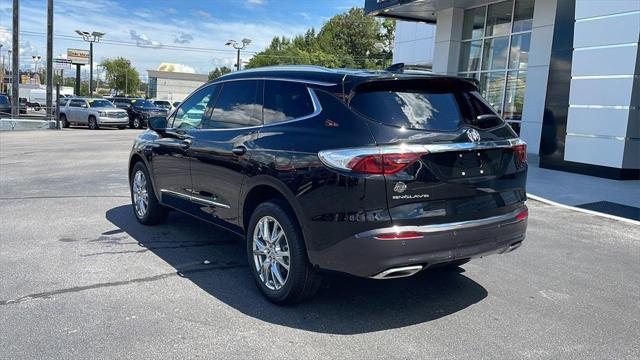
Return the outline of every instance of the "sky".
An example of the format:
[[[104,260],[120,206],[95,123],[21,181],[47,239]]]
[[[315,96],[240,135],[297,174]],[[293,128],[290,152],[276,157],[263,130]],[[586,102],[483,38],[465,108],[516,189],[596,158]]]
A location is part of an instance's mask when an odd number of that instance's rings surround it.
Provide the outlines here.
[[[154,70],[162,63],[179,64],[175,69],[187,72],[206,73],[218,66],[234,66],[236,52],[225,44],[228,40],[248,38],[252,40],[242,58],[248,59],[252,53],[263,50],[274,36],[293,36],[304,33],[310,27],[320,28],[328,19],[353,7],[362,7],[365,0],[150,0],[54,0],[54,57],[65,57],[67,48],[88,48],[88,44],[82,41],[74,30],[106,32],[102,41],[94,46],[94,61],[97,65],[103,59],[120,56],[129,59],[145,81],[148,68]],[[33,67],[32,55],[41,55],[43,65],[46,54],[46,22],[47,0],[20,0],[20,48],[22,68]],[[1,50],[8,62],[7,50],[11,48],[12,28],[12,0],[0,0],[0,42],[3,46]]]

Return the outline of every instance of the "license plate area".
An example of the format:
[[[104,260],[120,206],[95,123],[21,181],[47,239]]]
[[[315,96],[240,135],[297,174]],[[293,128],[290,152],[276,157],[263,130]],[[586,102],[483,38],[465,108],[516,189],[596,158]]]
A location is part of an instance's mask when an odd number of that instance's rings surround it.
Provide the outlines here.
[[[447,152],[431,154],[427,155],[429,161],[437,176],[448,179],[460,179],[478,177],[496,176],[497,166],[501,163],[500,152],[493,149],[489,150],[475,150],[455,152]]]

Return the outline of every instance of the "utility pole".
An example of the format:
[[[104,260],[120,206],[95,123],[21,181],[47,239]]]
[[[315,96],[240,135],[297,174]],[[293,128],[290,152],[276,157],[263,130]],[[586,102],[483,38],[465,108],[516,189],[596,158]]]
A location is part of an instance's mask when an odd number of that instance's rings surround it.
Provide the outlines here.
[[[231,46],[237,50],[237,60],[236,65],[237,71],[241,70],[240,55],[240,51],[247,47],[251,42],[251,39],[245,38],[241,40],[241,47],[238,42],[234,40],[230,40],[224,45]]]
[[[13,57],[12,62],[12,95],[11,93],[12,101],[11,105],[12,111],[12,117],[18,117],[19,115],[19,41],[19,34],[20,30],[19,25],[19,0],[13,0],[13,23],[12,52]]]
[[[54,73],[53,64],[53,10],[54,12],[53,0],[48,0],[47,25],[47,63],[46,92],[46,115],[48,120],[52,120],[53,110],[53,71]]]
[[[75,91],[75,96],[80,96],[80,87],[81,77],[80,79],[81,71],[81,64],[75,64],[76,66],[76,79],[75,88],[74,93]]]

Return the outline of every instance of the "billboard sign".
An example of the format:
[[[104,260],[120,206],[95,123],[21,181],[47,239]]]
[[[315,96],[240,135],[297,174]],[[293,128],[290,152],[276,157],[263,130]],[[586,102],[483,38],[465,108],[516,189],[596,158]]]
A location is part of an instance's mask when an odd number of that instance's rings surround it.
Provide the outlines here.
[[[54,58],[53,60],[53,64],[55,69],[67,69],[71,68],[72,62],[70,59]]]
[[[69,61],[70,59],[73,64],[88,64],[89,62],[89,50],[79,49],[71,49],[71,48],[67,50],[67,58]]]

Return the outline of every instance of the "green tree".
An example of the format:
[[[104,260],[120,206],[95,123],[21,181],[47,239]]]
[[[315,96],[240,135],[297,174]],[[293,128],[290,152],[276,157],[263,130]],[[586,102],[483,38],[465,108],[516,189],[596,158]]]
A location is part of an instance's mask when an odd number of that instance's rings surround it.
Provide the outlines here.
[[[383,68],[389,65],[388,60],[392,58],[391,48],[395,31],[395,20],[381,20],[365,15],[363,9],[353,8],[347,12],[334,16],[317,33],[313,27],[302,35],[298,35],[290,39],[286,37],[275,37],[266,49],[256,54],[248,63],[247,68],[285,64],[304,64],[331,67]]]
[[[208,78],[210,81],[216,79],[221,76],[231,72],[232,71],[229,67],[225,66],[221,66],[223,67],[217,67],[213,70],[209,72]]]
[[[118,57],[113,59],[106,59],[100,64],[105,70],[106,81],[111,89],[115,89],[117,93],[127,95],[132,94],[136,94],[140,88],[140,81],[139,74],[136,69],[132,67],[130,61],[122,57]]]

